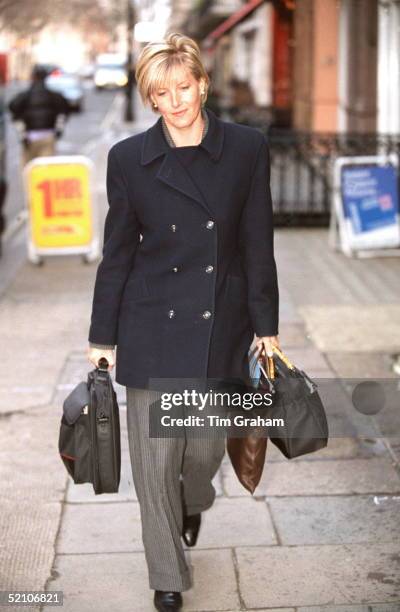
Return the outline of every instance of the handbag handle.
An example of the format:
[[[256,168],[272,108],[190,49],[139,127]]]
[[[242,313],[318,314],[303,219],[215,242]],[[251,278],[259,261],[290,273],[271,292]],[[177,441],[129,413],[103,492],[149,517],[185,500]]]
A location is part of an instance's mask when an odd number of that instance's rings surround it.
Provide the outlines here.
[[[280,358],[290,370],[295,370],[295,367],[283,353],[277,347],[273,346],[272,345],[272,349]]]
[[[267,356],[266,365],[267,365],[268,375],[271,380],[274,380],[275,378],[275,368],[273,358],[272,356]]]
[[[264,370],[264,366],[267,371],[266,372],[264,371],[264,373],[271,381],[275,378],[275,368],[273,360],[273,357],[266,356],[266,360],[262,358],[262,350],[257,357],[257,360],[262,368]],[[255,348],[253,352],[256,353],[257,349]]]
[[[265,366],[268,372],[268,376],[272,381],[275,377],[275,367],[274,363],[273,356],[264,355],[264,360]],[[277,346],[272,345],[272,351],[277,354],[284,364],[291,370],[295,370],[296,368],[282,352],[281,350],[276,347]],[[258,358],[261,363],[262,360],[262,355],[263,351],[262,350]]]

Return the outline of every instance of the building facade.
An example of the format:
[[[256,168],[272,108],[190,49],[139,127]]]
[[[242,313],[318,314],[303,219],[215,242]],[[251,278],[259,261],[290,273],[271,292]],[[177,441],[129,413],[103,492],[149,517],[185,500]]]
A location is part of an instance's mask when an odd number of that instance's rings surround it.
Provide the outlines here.
[[[400,0],[279,0],[221,1],[201,0],[195,7],[187,0],[172,0],[171,20],[168,28],[184,32],[197,39],[200,44],[222,108],[233,113],[241,110],[273,125],[312,132],[398,133],[400,129],[400,67]]]

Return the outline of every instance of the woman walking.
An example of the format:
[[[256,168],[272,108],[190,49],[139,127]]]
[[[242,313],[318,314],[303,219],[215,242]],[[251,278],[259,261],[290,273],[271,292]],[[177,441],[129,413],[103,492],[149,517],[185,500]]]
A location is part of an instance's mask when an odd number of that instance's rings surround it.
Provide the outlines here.
[[[225,454],[225,440],[221,437],[150,437],[149,432],[151,407],[161,396],[160,381],[173,381],[175,387],[188,388],[192,380],[203,382],[207,390],[211,381],[249,380],[248,351],[255,334],[258,347],[270,355],[272,345],[278,346],[278,285],[273,243],[273,221],[269,177],[269,152],[265,137],[256,129],[221,120],[205,105],[210,82],[195,41],[178,33],[170,33],[164,41],[146,44],[136,65],[136,81],[142,100],[161,116],[149,129],[118,142],[109,151],[107,173],[108,212],[105,223],[103,257],[96,274],[89,339],[88,359],[95,365],[105,356],[111,369],[116,364],[115,380],[126,387],[128,436],[134,482],[141,513],[143,542],[155,607],[162,612],[182,609],[182,593],[193,585],[193,573],[186,560],[182,540],[190,547],[196,544],[203,512],[213,504],[216,492],[211,482]]]

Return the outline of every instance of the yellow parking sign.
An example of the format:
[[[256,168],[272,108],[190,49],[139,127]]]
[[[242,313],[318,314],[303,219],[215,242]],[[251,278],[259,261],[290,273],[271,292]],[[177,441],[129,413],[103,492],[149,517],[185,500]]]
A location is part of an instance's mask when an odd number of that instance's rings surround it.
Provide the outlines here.
[[[94,228],[94,213],[92,203],[92,164],[90,160],[82,156],[55,156],[37,158],[28,163],[25,168],[25,187],[28,205],[29,221],[29,248],[31,259],[35,258],[33,253],[46,254],[55,254],[88,253],[92,250],[97,237]]]

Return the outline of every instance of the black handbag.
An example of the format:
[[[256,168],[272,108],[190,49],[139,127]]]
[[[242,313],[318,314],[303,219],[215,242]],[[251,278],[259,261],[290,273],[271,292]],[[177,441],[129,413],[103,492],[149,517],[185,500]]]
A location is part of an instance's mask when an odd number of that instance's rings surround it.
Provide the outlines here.
[[[327,420],[323,404],[317,390],[317,384],[302,370],[293,365],[277,347],[272,347],[273,355],[269,360],[269,367],[264,368],[262,356],[259,360],[260,374],[258,385],[259,390],[272,391],[273,404],[265,410],[269,418],[282,419],[282,424],[275,424],[267,427],[268,435],[270,439],[288,459],[311,453],[326,447],[328,443],[329,431]]]
[[[82,382],[77,385],[64,401],[58,443],[59,453],[63,463],[75,484],[92,483],[95,494],[110,493],[117,493],[120,481],[121,461],[121,453],[119,407],[117,402],[117,398],[108,369],[108,361],[103,357],[99,362],[99,367],[88,373],[87,382]]]

